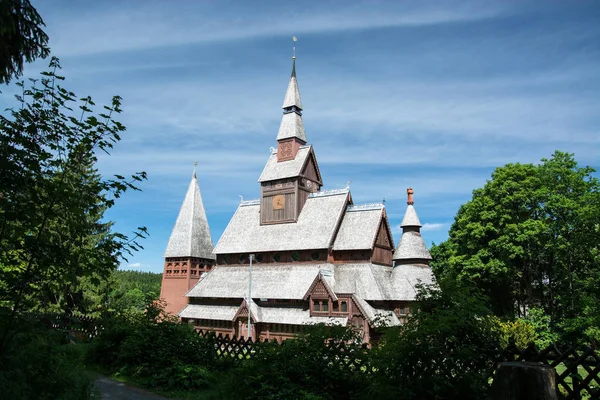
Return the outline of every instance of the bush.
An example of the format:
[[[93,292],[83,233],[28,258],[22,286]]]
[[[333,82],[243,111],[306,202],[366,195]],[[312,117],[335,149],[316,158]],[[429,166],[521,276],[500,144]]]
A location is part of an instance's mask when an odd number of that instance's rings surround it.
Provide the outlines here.
[[[263,343],[256,347],[256,352],[251,359],[244,362],[236,372],[239,379],[233,398],[262,399],[311,399],[316,400],[361,398],[359,395],[366,385],[366,377],[360,367],[356,368],[349,366],[351,360],[365,364],[366,354],[359,339],[351,328],[335,326],[316,325],[309,328],[306,334],[285,341],[280,345],[276,343]]]
[[[532,343],[536,343],[537,335],[532,324],[526,320],[522,319],[518,319],[511,321],[501,322],[498,318],[495,322],[499,325],[501,332],[501,344],[503,348],[507,348],[510,345],[514,345],[520,349],[524,349]]]
[[[490,311],[486,308],[483,298],[471,289],[458,287],[452,283],[442,283],[441,290],[432,286],[420,287],[411,315],[405,325],[400,328],[388,328],[380,344],[373,352],[373,365],[377,370],[370,396],[379,399],[485,399],[489,379],[501,354],[501,331],[495,319],[491,318]]]
[[[117,372],[137,379],[148,386],[165,389],[202,388],[207,385],[208,373],[204,368],[211,365],[215,362],[216,355],[211,343],[197,334],[191,326],[179,323],[177,319],[166,315],[163,310],[164,305],[156,302],[148,306],[144,314],[134,313],[114,316],[106,319],[105,327],[88,351],[89,360],[108,368],[112,372]]]
[[[84,369],[82,362],[83,356],[79,347],[68,344],[64,333],[42,327],[33,322],[19,321],[16,328],[17,332],[8,343],[0,359],[0,385],[2,398],[46,400],[73,400],[88,399],[92,397],[94,377]]]

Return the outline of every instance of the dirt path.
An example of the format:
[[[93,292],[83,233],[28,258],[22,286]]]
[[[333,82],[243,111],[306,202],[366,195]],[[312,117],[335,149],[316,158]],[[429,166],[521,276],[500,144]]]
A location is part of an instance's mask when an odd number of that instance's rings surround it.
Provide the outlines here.
[[[125,384],[103,376],[98,376],[95,382],[96,388],[100,391],[102,400],[167,400],[167,398],[159,396],[137,388],[129,386]]]

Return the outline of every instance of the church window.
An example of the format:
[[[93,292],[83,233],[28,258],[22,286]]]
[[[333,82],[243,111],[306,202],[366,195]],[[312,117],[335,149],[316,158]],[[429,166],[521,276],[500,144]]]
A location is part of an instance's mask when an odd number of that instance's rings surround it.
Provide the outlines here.
[[[239,258],[240,265],[241,264],[246,263],[247,259],[247,255],[245,254],[241,254]]]
[[[291,256],[292,260],[295,261],[299,261],[300,259],[300,253],[298,251],[294,251]]]
[[[332,305],[332,312],[339,312],[339,303],[334,301]]]
[[[226,255],[222,257],[222,260],[224,264],[229,264],[229,262],[230,260],[228,255]]]
[[[313,300],[313,312],[328,312],[329,310],[329,301],[327,300]]]
[[[281,260],[281,256],[280,253],[276,253],[274,254],[273,255],[273,261],[278,262]]]
[[[343,312],[347,312],[348,310],[348,306],[346,301],[341,301],[341,311]]]
[[[256,256],[256,262],[260,263],[263,262],[264,257],[263,254],[259,254],[257,255]]]
[[[311,256],[312,260],[319,260],[320,258],[320,253],[317,251],[313,252],[312,252]]]

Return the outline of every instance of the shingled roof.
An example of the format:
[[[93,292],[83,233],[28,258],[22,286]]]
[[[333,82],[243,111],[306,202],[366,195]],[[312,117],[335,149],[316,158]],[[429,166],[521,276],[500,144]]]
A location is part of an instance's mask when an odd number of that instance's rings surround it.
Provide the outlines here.
[[[284,100],[282,107],[284,109],[293,107],[294,106],[300,109],[303,108],[302,104],[296,76],[295,63],[296,59],[293,57],[293,62],[292,71],[290,79]]]
[[[346,210],[342,223],[338,232],[333,246],[333,250],[363,250],[372,249],[378,233],[378,229],[383,215],[384,206],[381,202],[361,205],[349,205]]]
[[[362,299],[369,301],[393,300],[398,301],[414,300],[415,294],[414,285],[420,281],[431,284],[433,277],[430,269],[417,266],[401,266],[401,273],[397,272],[395,278],[391,267],[364,262],[366,263],[336,264],[325,263],[303,264],[254,264],[252,274],[252,294],[254,298],[281,299],[291,299],[302,300],[319,274],[329,271],[325,279],[336,294],[353,294]],[[185,295],[189,297],[218,298],[237,298],[242,299],[247,296],[249,272],[248,266],[217,266],[202,279]]]
[[[305,143],[307,140],[302,119],[300,115],[294,112],[290,112],[292,113],[287,113],[282,116],[282,120],[278,131],[277,140],[285,139],[293,137],[297,137]]]
[[[164,257],[195,257],[209,259],[214,259],[212,239],[195,171],[194,173],[175,224],[168,242]]]
[[[260,225],[260,204],[253,202],[248,202],[240,204],[221,237],[214,250],[215,254],[245,253],[275,251],[319,249],[327,249],[332,242],[336,227],[347,203],[349,190],[343,190],[322,191],[310,194],[300,214],[296,223],[265,225]]]
[[[254,264],[252,274],[252,295],[256,298],[281,299],[303,299],[305,295],[319,273],[320,269],[326,264],[301,264],[297,265],[289,264]],[[248,290],[249,266],[217,266],[207,274],[185,295],[190,297],[235,298],[246,298]]]
[[[258,181],[262,182],[290,178],[299,176],[301,172],[312,152],[312,147],[309,145],[305,146],[301,146],[298,151],[294,159],[286,161],[278,162],[277,157],[277,152],[273,152],[269,158],[260,176]]]

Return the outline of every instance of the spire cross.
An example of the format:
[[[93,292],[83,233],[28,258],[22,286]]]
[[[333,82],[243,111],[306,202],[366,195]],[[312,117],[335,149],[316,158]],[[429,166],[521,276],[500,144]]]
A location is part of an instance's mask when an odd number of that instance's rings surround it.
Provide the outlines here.
[[[194,163],[193,177],[196,177],[196,168],[198,164],[197,160],[196,162],[195,160],[194,162],[193,165]]]
[[[414,203],[413,197],[414,191],[410,186],[407,190],[408,199],[407,200],[407,204],[409,205],[413,205]]]

